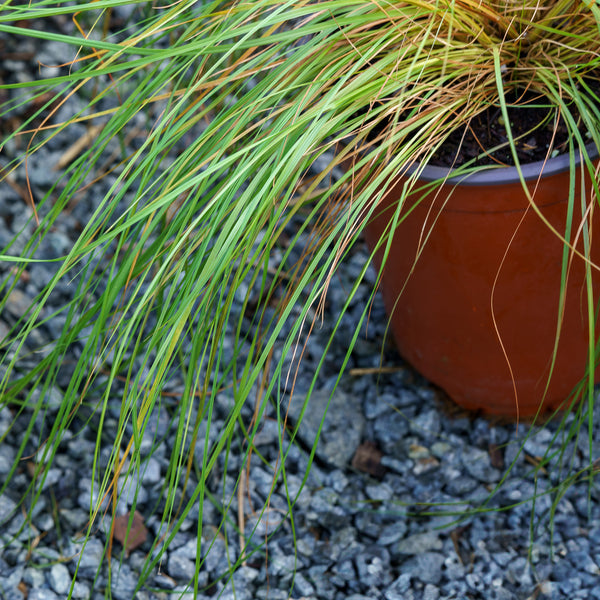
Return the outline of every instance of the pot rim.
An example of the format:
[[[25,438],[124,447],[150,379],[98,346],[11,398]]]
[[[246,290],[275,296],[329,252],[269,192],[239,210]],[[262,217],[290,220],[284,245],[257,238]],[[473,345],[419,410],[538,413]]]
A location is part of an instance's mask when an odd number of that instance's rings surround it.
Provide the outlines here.
[[[457,169],[438,166],[425,166],[419,175],[421,181],[430,182],[444,180],[444,184],[457,185],[455,184],[477,186],[511,184],[520,182],[519,171],[515,166],[503,167],[485,167],[464,175],[448,176]],[[568,170],[570,166],[570,159],[568,154],[562,154],[548,160],[522,164],[520,168],[525,181],[537,179],[541,173],[546,177],[558,174]],[[599,155],[599,148],[594,142],[584,145],[590,159],[595,160]],[[407,175],[418,169],[418,164],[409,168]],[[575,158],[576,167],[581,161],[581,154]]]

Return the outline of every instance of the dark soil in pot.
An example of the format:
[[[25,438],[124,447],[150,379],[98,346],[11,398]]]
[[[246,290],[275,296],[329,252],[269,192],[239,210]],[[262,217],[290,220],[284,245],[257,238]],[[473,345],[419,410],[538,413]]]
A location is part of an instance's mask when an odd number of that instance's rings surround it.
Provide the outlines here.
[[[530,93],[515,94],[506,99],[511,131],[514,140],[519,161],[523,164],[541,161],[568,152],[569,133],[564,117],[556,114],[555,107],[549,105],[547,99]],[[506,125],[499,106],[492,106],[475,116],[468,125],[453,132],[430,160],[430,165],[452,168],[462,165],[468,161],[473,161],[473,166],[514,166],[514,159],[510,148]],[[600,84],[594,80],[590,80],[589,86],[600,99]],[[584,140],[588,141],[584,125],[581,122],[579,130]]]

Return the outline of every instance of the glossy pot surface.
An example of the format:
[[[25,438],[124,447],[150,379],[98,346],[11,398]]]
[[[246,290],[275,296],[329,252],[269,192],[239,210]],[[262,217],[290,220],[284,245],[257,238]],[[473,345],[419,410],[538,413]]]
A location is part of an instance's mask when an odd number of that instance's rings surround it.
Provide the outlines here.
[[[520,182],[514,178],[514,169],[495,169],[494,182],[449,183],[424,198],[409,214],[407,209],[415,204],[416,193],[406,200],[402,214],[407,215],[397,228],[383,275],[383,293],[394,337],[401,355],[426,377],[445,390],[454,401],[464,408],[510,417],[535,415],[543,402],[542,411],[556,408],[566,401],[586,372],[589,342],[588,323],[588,300],[585,282],[585,261],[574,255],[569,268],[564,313],[554,360],[560,305],[563,244],[531,207]],[[527,183],[543,216],[559,232],[564,233],[568,210],[569,172],[548,162],[543,179],[534,178]],[[389,223],[390,213],[396,205],[404,185],[401,178],[385,199],[365,234],[372,250]],[[591,259],[600,266],[600,211],[596,209],[591,219],[594,230]],[[583,252],[582,232],[578,229],[583,220],[581,206],[573,216],[571,240]],[[594,303],[600,296],[600,275],[593,273]],[[585,187],[587,202],[592,197],[591,184],[586,175]],[[580,205],[580,181],[576,182],[576,198]]]

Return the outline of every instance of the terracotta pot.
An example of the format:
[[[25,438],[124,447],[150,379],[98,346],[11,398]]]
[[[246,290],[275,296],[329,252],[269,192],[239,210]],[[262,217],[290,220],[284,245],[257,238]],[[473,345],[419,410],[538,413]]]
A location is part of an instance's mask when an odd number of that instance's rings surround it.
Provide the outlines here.
[[[427,378],[445,390],[452,399],[462,407],[510,417],[535,415],[543,402],[542,410],[555,408],[565,401],[585,374],[588,351],[587,302],[584,284],[584,261],[575,256],[569,272],[565,311],[555,363],[550,377],[558,319],[563,245],[530,207],[514,168],[484,170],[459,183],[451,178],[437,195],[429,194],[397,228],[383,275],[383,294],[397,346],[402,356]],[[545,218],[560,232],[565,232],[569,183],[568,158],[562,156],[546,163],[534,197]],[[401,178],[382,204],[382,211],[366,229],[367,243],[373,248],[389,221],[389,210],[396,205],[404,183]],[[594,236],[591,259],[600,266],[600,212],[596,208],[593,218]],[[532,193],[543,163],[533,163],[523,168]],[[449,171],[435,167],[424,170],[422,181],[437,180]],[[600,297],[600,274],[596,271],[593,278],[594,301]],[[582,217],[577,211],[572,241]],[[403,205],[408,208],[415,204],[415,193]],[[585,180],[587,199],[591,198],[591,183]],[[421,234],[432,231],[424,244]]]

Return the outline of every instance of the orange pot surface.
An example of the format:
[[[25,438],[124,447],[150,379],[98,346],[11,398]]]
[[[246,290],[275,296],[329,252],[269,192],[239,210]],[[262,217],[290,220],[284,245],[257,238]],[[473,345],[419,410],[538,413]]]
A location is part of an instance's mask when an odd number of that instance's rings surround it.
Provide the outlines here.
[[[530,206],[519,182],[490,186],[446,184],[437,195],[429,194],[397,228],[383,275],[383,296],[399,351],[419,372],[441,387],[462,407],[510,417],[535,415],[543,401],[543,411],[556,408],[568,398],[585,374],[588,354],[588,310],[584,260],[574,256],[569,270],[564,315],[555,363],[551,371],[558,325],[563,245]],[[550,224],[561,233],[565,231],[569,178],[568,171],[541,179],[535,192],[535,201]],[[388,223],[390,207],[396,206],[403,184],[400,179],[382,205],[383,211],[366,229],[367,242],[373,249]],[[600,295],[600,277],[596,271],[593,277],[594,303]],[[591,260],[600,265],[600,242],[594,241]],[[571,241],[575,240],[582,217],[580,210],[575,216]],[[596,237],[600,236],[600,215],[597,209],[592,219]],[[405,208],[415,203],[414,193],[405,203]],[[591,197],[590,184],[586,181],[587,199]],[[582,250],[584,245],[579,238],[577,249]]]

